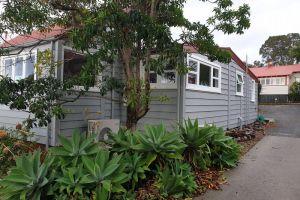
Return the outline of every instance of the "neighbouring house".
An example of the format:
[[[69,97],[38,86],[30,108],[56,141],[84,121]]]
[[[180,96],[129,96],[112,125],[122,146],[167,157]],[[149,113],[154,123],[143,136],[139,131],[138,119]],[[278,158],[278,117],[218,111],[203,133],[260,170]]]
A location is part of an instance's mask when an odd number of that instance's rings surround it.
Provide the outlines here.
[[[253,73],[259,80],[261,84],[261,90],[259,100],[262,103],[283,103],[288,102],[289,88],[292,83],[296,82],[300,82],[300,64],[294,64],[296,65],[278,66],[273,66],[261,67],[249,68]]]
[[[140,128],[147,124],[155,124],[164,123],[168,129],[176,128],[177,123],[182,121],[187,118],[194,119],[198,119],[201,125],[208,124],[214,124],[225,129],[233,128],[246,124],[254,122],[257,118],[258,106],[258,80],[252,72],[248,70],[244,64],[230,48],[223,48],[231,53],[232,57],[231,62],[227,64],[209,61],[205,56],[201,55],[193,48],[185,46],[186,57],[184,58],[191,70],[185,75],[179,75],[172,69],[166,71],[164,77],[152,72],[150,78],[153,100],[151,101],[150,110],[144,118],[140,120],[138,124]],[[1,74],[11,76],[13,80],[24,78],[31,74],[35,74],[34,64],[36,61],[36,52],[50,49],[53,53],[55,61],[64,61],[62,67],[56,70],[56,75],[58,79],[63,79],[73,75],[80,71],[85,56],[77,52],[69,46],[66,38],[61,36],[65,33],[59,29],[50,31],[52,32],[46,33],[33,32],[31,36],[18,36],[4,44],[12,47],[13,52],[18,52],[20,45],[28,45],[19,55],[11,56],[1,57]],[[126,117],[126,111],[123,104],[119,102],[109,100],[109,98],[101,98],[97,87],[91,87],[89,92],[74,102],[65,104],[64,107],[69,110],[66,118],[61,120],[53,118],[52,123],[46,127],[32,129],[36,134],[38,142],[51,145],[57,145],[57,134],[71,135],[74,129],[78,129],[86,132],[88,124],[88,120],[111,119],[118,119],[124,124]],[[18,123],[22,122],[28,115],[28,113],[15,110],[11,110],[6,106],[0,105],[0,126],[13,127]],[[122,73],[117,61],[109,71],[103,72],[107,75],[122,79]],[[109,95],[115,99],[123,97],[112,91]],[[35,48],[32,44],[38,39],[43,39]],[[159,101],[157,97],[166,96],[168,101]],[[27,53],[33,48],[32,54]]]

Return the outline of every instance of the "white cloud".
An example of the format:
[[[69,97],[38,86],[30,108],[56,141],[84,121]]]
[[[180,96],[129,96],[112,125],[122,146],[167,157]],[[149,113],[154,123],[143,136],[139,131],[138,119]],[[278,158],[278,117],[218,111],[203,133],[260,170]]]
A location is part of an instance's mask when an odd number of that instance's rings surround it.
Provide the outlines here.
[[[264,42],[270,36],[291,33],[293,32],[300,33],[300,24],[299,15],[300,1],[298,0],[233,0],[236,5],[240,5],[247,2],[251,9],[251,27],[242,35],[226,35],[217,32],[215,35],[216,42],[221,46],[227,46],[232,48],[242,60],[245,60],[247,53],[249,62],[253,62],[255,60],[260,60],[259,49]],[[192,21],[199,21],[204,23],[207,18],[211,15],[212,6],[208,3],[202,3],[198,0],[189,0],[185,6],[184,11],[185,17]]]

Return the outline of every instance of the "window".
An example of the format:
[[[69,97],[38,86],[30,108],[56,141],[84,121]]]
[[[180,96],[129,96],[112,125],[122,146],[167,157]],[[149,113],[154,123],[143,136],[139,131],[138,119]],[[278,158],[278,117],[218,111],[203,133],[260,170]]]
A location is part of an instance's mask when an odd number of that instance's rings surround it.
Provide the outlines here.
[[[176,72],[173,68],[173,66],[169,65],[164,69],[164,73],[160,75],[153,71],[150,71],[150,81],[152,88],[174,88],[178,85],[176,85],[176,81],[177,75],[176,77]]]
[[[202,90],[202,91],[215,92],[221,93],[221,67],[217,65],[214,63],[208,61],[201,58],[196,59],[196,58],[189,57],[188,59],[188,63],[189,71],[187,75],[187,89]]]
[[[243,96],[243,86],[244,82],[243,77],[243,73],[239,72],[236,72],[236,95]]]
[[[3,61],[4,71],[4,75],[8,76],[9,77],[13,80],[19,80],[27,77],[31,75],[34,75],[34,65],[36,61],[35,55],[20,55],[16,57],[4,58]]]
[[[266,79],[265,78],[261,78],[260,81],[261,85],[265,85],[266,83]]]
[[[295,80],[295,82],[300,82],[300,77],[296,77]]]
[[[86,61],[85,56],[74,51],[65,49],[64,52],[64,65],[63,69],[64,73],[64,79],[66,79],[70,78],[74,76],[78,76],[80,73]]]
[[[256,83],[253,79],[252,81],[252,86],[251,97],[251,101],[254,102],[255,102],[255,100],[256,94],[255,96],[256,92]]]

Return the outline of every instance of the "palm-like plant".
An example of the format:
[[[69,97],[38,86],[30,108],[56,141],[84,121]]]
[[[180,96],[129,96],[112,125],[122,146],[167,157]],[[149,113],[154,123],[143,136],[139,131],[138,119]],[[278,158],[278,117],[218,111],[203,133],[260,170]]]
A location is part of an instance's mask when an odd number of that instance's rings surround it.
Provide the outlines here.
[[[50,153],[55,156],[59,158],[62,165],[64,166],[68,165],[72,163],[74,167],[77,163],[80,163],[82,157],[84,156],[88,156],[95,155],[99,150],[99,144],[95,143],[95,138],[96,137],[92,136],[86,138],[84,134],[80,134],[78,131],[74,132],[71,139],[69,139],[63,136],[59,135],[59,140],[62,146],[57,147],[53,147],[50,149]]]
[[[180,125],[179,127],[179,131],[184,142],[187,146],[184,151],[185,159],[195,167],[199,167],[202,169],[207,169],[207,168],[210,164],[210,150],[209,143],[210,139],[213,135],[212,131],[212,127],[207,125],[202,128],[199,128],[198,119],[193,122],[189,119],[184,122],[184,125]]]
[[[146,152],[151,154],[156,155],[162,158],[182,159],[182,158],[181,154],[184,149],[186,146],[183,142],[178,132],[176,131],[172,132],[168,132],[165,127],[163,124],[156,126],[147,126],[145,127],[145,131],[144,133],[140,133],[136,135],[140,143],[140,144],[135,145],[133,148],[137,150],[142,152]]]
[[[49,182],[48,175],[49,169],[54,159],[48,159],[43,163],[40,162],[41,152],[37,150],[34,154],[24,155],[16,159],[16,166],[11,170],[10,174],[0,181],[0,191],[1,199],[19,199],[23,200],[28,199],[38,200],[44,198],[41,198],[45,192]]]

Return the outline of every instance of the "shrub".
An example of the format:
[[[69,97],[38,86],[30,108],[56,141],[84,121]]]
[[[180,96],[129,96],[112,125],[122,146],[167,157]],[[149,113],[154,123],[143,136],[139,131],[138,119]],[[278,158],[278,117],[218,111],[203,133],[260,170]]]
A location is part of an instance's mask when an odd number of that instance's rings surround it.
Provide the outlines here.
[[[172,162],[167,165],[165,169],[161,170],[159,168],[158,173],[158,179],[156,185],[157,188],[159,189],[160,193],[163,197],[167,197],[172,196],[176,198],[180,198],[189,196],[194,192],[197,187],[195,180],[194,174],[191,171],[191,169],[188,163],[181,163],[181,162],[177,160]]]
[[[221,169],[225,167],[232,168],[230,167],[235,167],[238,161],[240,154],[240,146],[234,139],[230,137],[225,135],[224,130],[213,125],[210,130],[212,134],[212,137],[210,138],[209,145],[210,150],[211,154],[210,156],[212,165]]]
[[[10,174],[0,181],[0,186],[3,187],[0,191],[1,199],[39,199],[44,196],[47,190],[46,189],[48,185],[49,181],[47,177],[52,160],[50,159],[43,163],[40,162],[41,152],[37,150],[34,154],[24,155],[16,159],[16,166],[12,168]]]
[[[172,132],[168,132],[162,123],[161,125],[155,126],[146,126],[145,129],[144,133],[140,133],[136,135],[137,139],[139,140],[140,144],[135,145],[133,148],[138,151],[152,154],[157,156],[161,159],[182,159],[182,155],[181,155],[186,145],[185,145],[180,137],[179,133],[176,131]]]
[[[300,84],[299,82],[295,82],[290,86],[289,91],[289,100],[293,102],[299,102],[300,100]]]
[[[211,137],[212,137],[212,132],[209,130],[213,128],[209,126],[205,126],[204,128],[199,128],[198,120],[195,120],[194,123],[189,119],[184,122],[184,125],[179,125],[179,130],[182,138],[184,142],[187,146],[184,151],[184,156],[187,161],[192,164],[193,167],[203,169],[207,169],[207,168],[210,164],[210,149],[208,145]]]
[[[139,144],[138,140],[136,136],[140,132],[132,132],[129,130],[121,129],[116,133],[109,133],[109,137],[108,144],[112,146],[111,150],[115,152],[132,152],[136,151],[132,148],[136,145]]]

